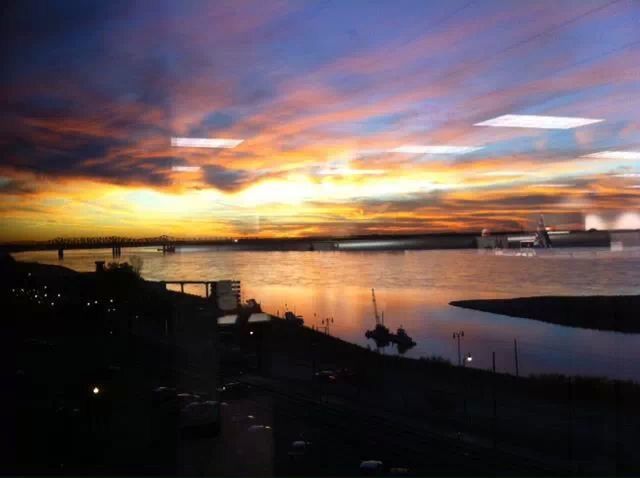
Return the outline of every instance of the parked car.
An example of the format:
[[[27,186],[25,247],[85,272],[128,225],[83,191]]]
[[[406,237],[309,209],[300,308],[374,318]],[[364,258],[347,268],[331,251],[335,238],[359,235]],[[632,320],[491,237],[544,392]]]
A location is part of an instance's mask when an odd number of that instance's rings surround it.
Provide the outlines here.
[[[262,425],[256,424],[248,427],[247,431],[250,433],[259,433],[270,432],[271,430],[271,426],[267,425]]]
[[[312,443],[304,440],[297,440],[292,442],[290,449],[288,453],[289,457],[293,460],[306,456],[310,453]]]
[[[232,381],[224,384],[217,389],[219,396],[219,400],[233,400],[245,398],[249,395],[250,386],[240,382]]]
[[[327,369],[319,371],[314,374],[314,380],[323,383],[352,383],[355,377],[355,373],[351,369],[345,368],[339,368],[337,369]]]
[[[389,475],[394,476],[409,476],[410,472],[409,468],[403,467],[392,467],[389,471]]]
[[[179,427],[183,430],[190,430],[197,429],[203,431],[210,431],[215,432],[219,431],[220,425],[220,407],[219,402],[207,400],[204,401],[196,400],[188,403],[180,409],[179,418]]]
[[[250,415],[235,415],[231,417],[231,422],[237,425],[248,426],[255,423],[256,417],[253,415],[248,414]]]
[[[378,476],[383,474],[384,470],[384,465],[382,461],[378,460],[365,460],[360,463],[360,471],[361,475],[368,476]]]
[[[315,373],[313,377],[313,380],[320,383],[334,383],[338,380],[335,371],[329,369],[327,370],[322,370]]]
[[[155,412],[160,414],[163,419],[167,420],[187,435],[195,432],[209,434],[218,432],[220,428],[220,402],[206,399],[199,394],[186,392],[177,393],[174,387],[157,387],[153,392],[152,399]]]

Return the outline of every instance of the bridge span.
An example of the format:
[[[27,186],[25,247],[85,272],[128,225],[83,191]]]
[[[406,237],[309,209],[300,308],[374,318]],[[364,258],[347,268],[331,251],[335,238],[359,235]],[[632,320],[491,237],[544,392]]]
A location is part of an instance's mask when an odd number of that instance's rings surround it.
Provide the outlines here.
[[[122,248],[155,247],[165,253],[175,252],[176,246],[191,245],[216,245],[233,244],[235,239],[227,238],[177,238],[164,235],[155,237],[137,238],[114,236],[91,237],[57,238],[45,241],[36,241],[2,245],[2,248],[10,252],[32,251],[39,250],[57,250],[59,258],[64,258],[64,250],[83,249],[111,249],[113,258],[121,257]]]
[[[338,240],[325,238],[255,238],[251,237],[241,238],[217,237],[175,237],[165,235],[156,237],[140,238],[134,238],[113,236],[95,237],[60,238],[44,241],[34,241],[0,245],[0,250],[11,252],[57,250],[59,258],[64,258],[64,251],[75,249],[111,249],[114,258],[120,257],[123,248],[156,247],[160,251],[166,253],[175,252],[177,247],[188,246],[215,246],[223,249],[248,250],[328,250],[337,248]]]

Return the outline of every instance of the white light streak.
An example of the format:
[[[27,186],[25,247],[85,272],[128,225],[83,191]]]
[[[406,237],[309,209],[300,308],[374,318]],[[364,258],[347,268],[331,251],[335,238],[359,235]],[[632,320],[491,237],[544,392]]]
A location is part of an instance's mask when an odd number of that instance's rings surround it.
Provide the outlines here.
[[[480,176],[493,177],[504,177],[525,176],[537,176],[540,174],[535,172],[527,171],[491,171],[489,172],[481,173]]]
[[[240,144],[245,140],[239,139],[217,138],[197,138],[175,137],[171,137],[171,146],[176,147],[210,148],[234,148]]]
[[[172,166],[172,171],[181,172],[197,172],[201,170],[201,166]]]
[[[530,187],[535,188],[563,188],[572,187],[572,185],[571,184],[563,183],[543,183],[539,184],[535,184],[530,186]]]
[[[586,155],[582,157],[589,158],[603,159],[622,160],[640,160],[640,151],[603,151],[599,152]]]
[[[318,171],[318,174],[323,175],[337,175],[344,176],[367,175],[375,175],[384,174],[386,171],[379,169],[362,169],[340,168],[329,168]]]
[[[524,128],[557,129],[569,129],[604,121],[603,119],[584,118],[576,117],[543,116],[535,115],[513,115],[510,114],[501,116],[475,124],[475,126],[507,127]]]

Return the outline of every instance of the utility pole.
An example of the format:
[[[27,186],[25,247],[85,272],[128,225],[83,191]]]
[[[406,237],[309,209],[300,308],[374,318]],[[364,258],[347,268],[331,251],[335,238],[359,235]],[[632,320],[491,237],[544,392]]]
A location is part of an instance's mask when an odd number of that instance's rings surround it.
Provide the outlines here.
[[[334,323],[334,318],[332,317],[328,317],[324,319],[320,322],[324,325],[324,331],[326,335],[330,335],[330,325]]]
[[[621,384],[619,380],[614,381],[615,407],[615,467],[616,475],[618,475],[624,470],[624,466],[622,450],[622,439],[621,435],[622,429],[622,419],[620,411],[622,404]]]
[[[461,366],[462,365],[461,348],[460,341],[462,336],[463,338],[464,336],[464,331],[460,330],[461,331],[454,332],[453,335],[453,340],[457,339],[457,345],[458,361],[458,365]]]
[[[497,448],[497,411],[496,388],[496,373],[495,350],[492,354],[492,390],[493,412],[493,418],[492,422],[493,428],[493,446],[494,452]],[[495,454],[494,459],[495,461]]]
[[[568,400],[568,410],[567,433],[567,452],[571,473],[573,473],[573,430],[574,410],[573,393],[574,395],[573,386],[573,382],[572,378],[569,378],[568,383],[568,392],[567,396]]]
[[[515,367],[516,377],[519,377],[519,370],[518,353],[517,340],[518,339],[514,338],[514,351]]]

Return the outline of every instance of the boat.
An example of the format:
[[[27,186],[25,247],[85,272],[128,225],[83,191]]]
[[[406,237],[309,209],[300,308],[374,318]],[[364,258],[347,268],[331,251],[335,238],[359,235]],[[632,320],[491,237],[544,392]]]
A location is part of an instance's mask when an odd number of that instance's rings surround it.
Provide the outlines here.
[[[403,354],[410,349],[416,345],[416,342],[408,335],[403,327],[397,328],[397,333],[393,337],[393,341],[396,345],[400,354]]]
[[[393,342],[400,346],[400,345],[405,346],[412,346],[416,345],[416,342],[412,340],[412,339],[406,332],[404,328],[401,327],[397,329],[397,332],[393,338]]]
[[[389,330],[384,324],[384,316],[382,313],[382,319],[378,313],[377,304],[375,296],[375,290],[372,288],[372,300],[374,311],[374,315],[376,324],[373,330],[368,330],[364,333],[366,338],[374,340],[378,348],[386,347],[391,343],[392,335]]]
[[[391,343],[392,339],[392,335],[387,327],[379,323],[375,327],[373,330],[368,330],[364,333],[366,338],[371,339],[375,342],[377,347],[386,347]]]
[[[377,303],[374,289],[372,289],[372,300],[376,324],[373,330],[367,330],[365,333],[365,338],[374,340],[378,348],[386,347],[392,343],[396,345],[399,353],[403,353],[416,345],[416,342],[407,334],[405,329],[402,326],[398,328],[396,334],[391,333],[384,323],[384,313],[379,315],[378,312]]]

